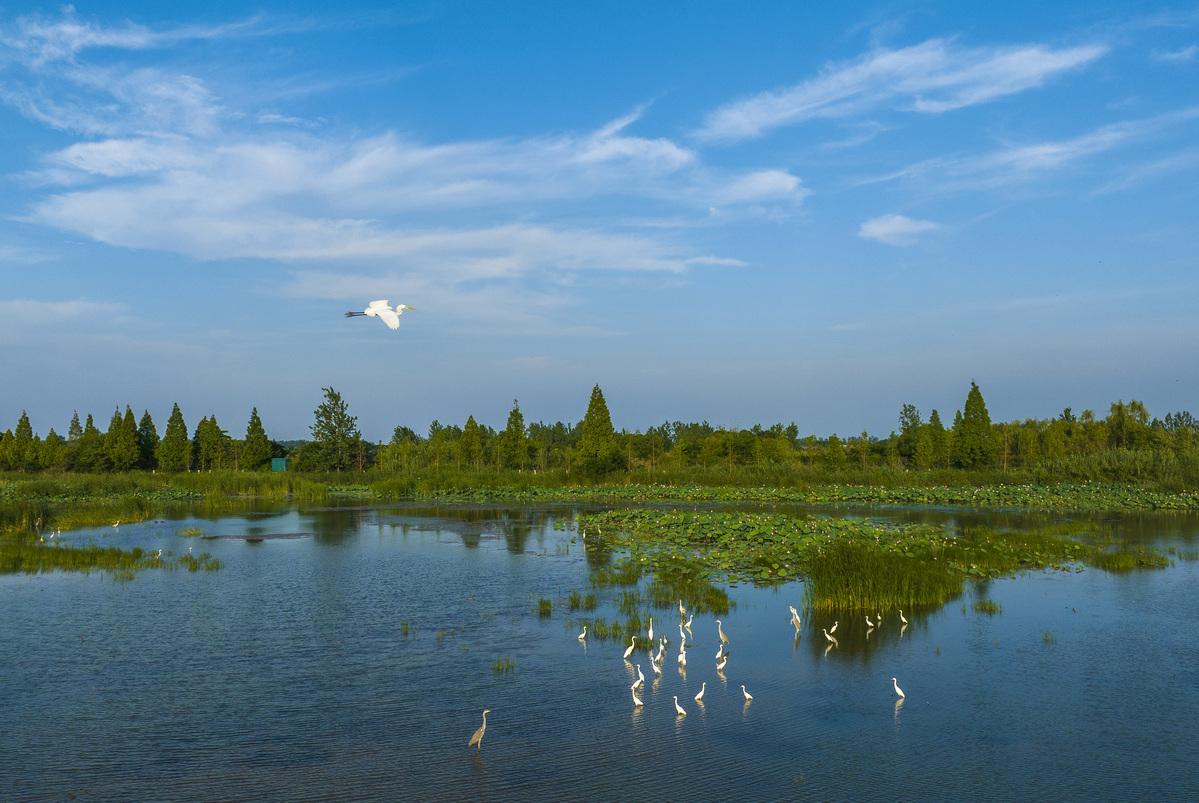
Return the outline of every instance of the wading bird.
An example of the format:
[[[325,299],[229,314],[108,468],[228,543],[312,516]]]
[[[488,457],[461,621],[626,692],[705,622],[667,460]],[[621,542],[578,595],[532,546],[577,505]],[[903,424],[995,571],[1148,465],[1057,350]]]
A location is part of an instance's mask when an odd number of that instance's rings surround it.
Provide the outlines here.
[[[112,524],[112,528],[118,528],[120,524],[120,520],[117,520]]]
[[[827,629],[821,629],[826,639],[830,644],[830,646],[838,643],[836,639],[831,635]]]
[[[636,666],[638,674],[638,685],[643,685],[645,680],[645,676],[643,674],[639,663]]]
[[[648,640],[652,643],[654,640],[653,621],[651,616],[649,619],[648,631],[647,636]]]
[[[872,628],[874,627],[874,623],[870,620],[868,613],[865,617],[868,628]]]
[[[727,655],[716,664],[716,670],[717,674],[721,676],[722,680],[725,679],[723,675],[723,671],[727,663]]]
[[[663,674],[660,666],[657,662],[651,661],[651,668],[656,676],[660,676]]]
[[[829,634],[835,633],[839,625],[839,621],[835,621],[834,624],[828,631]]]
[[[677,662],[681,668],[685,668],[687,663],[686,656],[685,652],[680,651],[677,658]]]
[[[624,651],[623,658],[627,660],[633,652],[635,648],[635,637],[631,637],[631,642],[628,648]]]
[[[718,628],[718,636],[721,643],[726,645],[730,642],[723,630],[721,620],[715,620]]]
[[[678,608],[681,621],[686,617],[686,609],[683,604],[681,598],[678,603]]]
[[[899,698],[904,699],[907,697],[902,690],[898,685],[895,676],[892,679],[895,692]]]
[[[400,315],[406,310],[412,310],[416,308],[403,304],[397,304],[395,308],[390,307],[387,299],[371,301],[366,309],[360,312],[349,311],[345,313],[345,317],[355,317],[359,316],[376,317],[384,322],[391,330],[398,330],[400,323]]]
[[[746,702],[752,702],[754,698],[752,694],[748,693],[746,689],[744,684],[742,684],[741,689]]]
[[[490,710],[485,708],[482,713],[482,724],[473,734],[468,743],[468,747],[473,746],[477,746],[477,750],[481,750],[481,746],[487,724],[487,716]]]
[[[673,696],[674,704],[676,711],[676,715],[679,717],[686,717],[686,712],[679,704],[677,695]]]
[[[702,703],[703,698],[706,690],[706,680],[701,685],[701,690],[694,696],[694,700],[698,703]]]
[[[688,618],[684,626],[688,632],[691,632],[691,626],[694,618],[694,614],[691,614]]]
[[[901,621],[904,625],[908,625],[908,621],[905,617],[901,608],[899,611],[899,617]]]
[[[883,618],[883,613],[879,612],[876,617],[876,625],[881,627],[881,623]]]
[[[635,707],[639,707],[643,706],[643,702],[637,695],[636,691],[634,689],[632,692],[632,700]]]

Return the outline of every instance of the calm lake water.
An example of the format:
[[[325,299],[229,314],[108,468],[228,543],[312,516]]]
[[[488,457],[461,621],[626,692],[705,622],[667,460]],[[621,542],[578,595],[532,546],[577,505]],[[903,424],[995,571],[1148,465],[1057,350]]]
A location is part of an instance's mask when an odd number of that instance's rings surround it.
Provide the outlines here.
[[[588,565],[571,523],[573,509],[390,507],[278,511],[210,519],[177,519],[71,533],[70,541],[213,553],[225,566],[215,573],[145,571],[125,583],[102,575],[0,576],[0,800],[181,800],[210,799],[353,800],[726,800],[1199,800],[1199,614],[1196,603],[1199,562],[1129,574],[1037,572],[968,588],[962,599],[901,629],[894,613],[867,640],[864,623],[842,621],[831,653],[811,616],[796,643],[786,606],[803,602],[803,585],[729,588],[733,610],[722,620],[732,643],[724,682],[715,672],[716,631],[712,616],[697,616],[685,679],[676,671],[677,611],[655,611],[655,629],[671,638],[663,678],[655,682],[644,654],[636,656],[648,677],[642,710],[632,707],[622,643],[576,641],[579,616],[617,618],[618,589],[599,590],[600,610],[570,614],[566,595],[588,589]],[[1129,541],[1195,550],[1199,517],[1106,517],[1104,527]],[[877,509],[855,515],[945,523],[1044,524],[1060,517]],[[492,709],[481,754],[465,746],[485,707]],[[981,595],[1002,604],[999,616],[975,614],[970,604]],[[177,533],[191,524],[230,539],[186,539]],[[516,662],[515,672],[496,674],[491,663],[504,656]],[[555,600],[552,618],[536,615],[538,597]],[[295,535],[250,544],[243,535]],[[908,695],[897,707],[892,675]],[[706,680],[705,706],[691,699]],[[676,719],[674,694],[689,714]],[[743,705],[742,682],[757,699]]]

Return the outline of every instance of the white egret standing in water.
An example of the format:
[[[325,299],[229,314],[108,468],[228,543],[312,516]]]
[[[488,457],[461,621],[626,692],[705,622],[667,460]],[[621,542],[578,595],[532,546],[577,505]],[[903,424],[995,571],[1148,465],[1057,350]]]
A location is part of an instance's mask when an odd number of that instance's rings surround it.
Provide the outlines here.
[[[682,600],[680,598],[678,605],[679,614],[682,621],[686,616],[686,609],[683,604]]]
[[[898,685],[895,677],[892,678],[894,689],[898,697],[902,699],[906,699],[906,696],[902,690]]]
[[[359,316],[376,317],[383,321],[387,327],[393,330],[398,330],[400,323],[400,317],[405,310],[412,310],[416,308],[403,304],[397,304],[394,309],[389,306],[388,299],[371,301],[365,310],[358,312],[351,311],[345,313],[345,317],[355,317]]]
[[[726,645],[730,642],[723,630],[721,620],[717,619],[716,622],[718,629],[718,636],[721,643]]]
[[[673,698],[676,711],[676,715],[679,717],[686,717],[686,712],[679,704],[677,695],[674,695]]]
[[[634,706],[639,707],[643,706],[643,702],[637,695],[636,691],[634,689],[631,693]]]
[[[482,713],[483,720],[481,725],[473,734],[468,743],[468,747],[473,746],[477,746],[477,750],[481,750],[481,745],[487,724],[487,716],[490,710],[485,708]]]
[[[744,684],[742,684],[741,689],[746,702],[752,702],[754,698],[752,694],[748,693]]]
[[[586,640],[587,634],[587,628],[589,627],[585,624],[581,633],[577,637],[578,641],[583,642]]]
[[[836,639],[831,635],[827,629],[821,629],[826,639],[830,644],[830,646],[838,643]]]
[[[628,648],[624,651],[623,658],[627,660],[633,652],[635,648],[635,637],[631,637],[631,642]]]
[[[654,640],[653,621],[651,616],[649,619],[648,632],[647,636],[649,641],[652,643]]]
[[[702,703],[706,688],[706,680],[701,685],[701,690],[694,696],[694,700],[698,703]]]
[[[689,633],[691,630],[691,626],[694,618],[694,614],[691,614],[688,618],[684,626]]]
[[[903,613],[902,609],[899,609],[899,617],[901,621],[904,625],[908,625],[908,621],[905,617]]]
[[[839,625],[839,621],[835,621],[833,625],[828,631],[829,634],[835,633]]]
[[[873,629],[874,625],[874,624],[870,619],[868,613],[865,617],[868,628],[869,628]]]

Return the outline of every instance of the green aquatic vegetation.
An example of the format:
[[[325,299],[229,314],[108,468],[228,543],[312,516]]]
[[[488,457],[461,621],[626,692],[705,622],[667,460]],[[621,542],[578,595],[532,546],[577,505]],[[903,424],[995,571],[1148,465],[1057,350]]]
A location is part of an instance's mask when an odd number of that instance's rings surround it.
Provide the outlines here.
[[[1199,491],[1167,492],[1130,484],[1087,482],[1073,482],[982,485],[899,486],[815,484],[802,487],[742,486],[715,486],[656,484],[586,485],[547,487],[482,487],[412,490],[410,497],[463,502],[499,501],[548,502],[577,501],[619,503],[668,502],[741,502],[822,505],[900,505],[947,506],[996,509],[1100,511],[1199,510]]]
[[[1127,572],[1139,569],[1155,569],[1164,568],[1169,565],[1169,560],[1165,556],[1148,549],[1124,549],[1111,552],[1099,552],[1091,557],[1091,564],[1108,572],[1119,573]]]
[[[623,509],[581,515],[578,526],[604,530],[606,539],[625,553],[592,575],[599,585],[613,585],[618,577],[630,585],[645,573],[654,576],[649,591],[653,607],[669,607],[683,597],[697,610],[722,610],[721,600],[706,589],[716,580],[770,584],[804,578],[806,604],[816,611],[912,609],[937,607],[961,595],[965,579],[990,579],[1027,569],[1066,568],[1087,564],[1110,568],[1113,559],[1098,546],[1065,537],[1055,528],[1010,531],[974,526],[953,534],[929,525],[893,525],[864,520],[742,511]],[[1166,559],[1149,549],[1136,553],[1136,566],[1165,566]]]
[[[127,550],[114,547],[41,545],[9,540],[0,540],[0,574],[26,573],[33,574],[56,571],[81,572],[104,571],[126,578],[141,570],[185,568],[189,571],[215,571],[221,567],[220,561],[205,553],[198,556],[184,555],[178,558],[159,557],[157,552],[147,552],[139,548]]]
[[[581,608],[582,600],[582,595],[578,592],[571,592],[568,599],[568,606],[570,611],[576,611]]]
[[[540,598],[538,601],[537,611],[538,609],[538,615],[543,618],[550,617],[552,614],[552,601],[545,598]]]
[[[179,531],[179,535],[183,537],[190,538],[202,537],[204,535],[204,531],[198,527],[192,526],[184,528]]]
[[[1044,645],[1049,646],[1055,645],[1057,643],[1057,639],[1053,631],[1045,630],[1042,635],[1042,641]]]
[[[493,672],[499,674],[507,674],[515,671],[516,667],[516,662],[510,657],[502,657],[494,660],[491,666]]]
[[[1001,613],[1003,607],[998,603],[990,599],[976,600],[972,606],[973,612],[992,616]]]
[[[642,607],[643,603],[641,595],[638,591],[623,591],[618,606],[618,610],[623,614],[627,616],[633,614]]]

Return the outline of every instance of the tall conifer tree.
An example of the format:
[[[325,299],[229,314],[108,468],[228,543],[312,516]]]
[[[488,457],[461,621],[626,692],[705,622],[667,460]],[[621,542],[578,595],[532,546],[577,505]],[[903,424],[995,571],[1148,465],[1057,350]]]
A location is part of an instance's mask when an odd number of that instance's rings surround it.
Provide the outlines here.
[[[188,435],[186,424],[178,404],[174,405],[163,436],[158,445],[156,452],[158,467],[165,471],[184,471],[190,469],[192,445]]]
[[[255,470],[264,466],[271,457],[272,447],[255,406],[252,410],[248,423],[245,436],[240,455],[239,461],[241,469]]]

